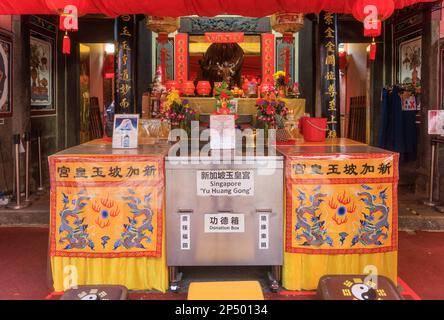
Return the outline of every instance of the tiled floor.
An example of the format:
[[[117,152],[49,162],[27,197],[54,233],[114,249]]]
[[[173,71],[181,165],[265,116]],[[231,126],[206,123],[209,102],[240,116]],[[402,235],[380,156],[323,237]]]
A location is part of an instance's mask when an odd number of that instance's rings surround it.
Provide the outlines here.
[[[47,271],[47,260],[48,228],[31,228],[27,227],[17,228],[5,228],[0,228],[0,299],[43,299],[50,294],[46,281]],[[413,233],[399,232],[399,276],[406,283],[423,299],[444,299],[444,233],[421,232]],[[130,299],[185,299],[186,293],[171,294],[135,292],[130,295]],[[267,292],[266,299],[313,299],[315,295],[311,293],[305,294],[293,294],[275,295]]]

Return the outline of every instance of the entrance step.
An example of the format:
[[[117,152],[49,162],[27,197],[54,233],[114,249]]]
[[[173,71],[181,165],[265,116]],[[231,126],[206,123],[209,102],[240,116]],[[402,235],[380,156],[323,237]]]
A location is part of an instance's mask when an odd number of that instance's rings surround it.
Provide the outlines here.
[[[49,193],[48,193],[39,197],[31,197],[32,203],[30,206],[19,210],[8,209],[4,207],[0,207],[0,227],[5,226],[49,226]]]
[[[438,212],[435,208],[426,206],[422,204],[420,200],[416,199],[414,200],[399,200],[399,206],[398,211],[399,215],[398,224],[399,230],[406,231],[444,231],[444,213]]]

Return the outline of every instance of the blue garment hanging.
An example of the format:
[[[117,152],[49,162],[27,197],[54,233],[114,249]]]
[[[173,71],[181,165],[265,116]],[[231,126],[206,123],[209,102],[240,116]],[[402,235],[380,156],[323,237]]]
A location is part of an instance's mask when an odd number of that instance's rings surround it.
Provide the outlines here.
[[[402,100],[400,94],[402,89],[395,85],[391,91],[385,88],[382,90],[381,113],[381,119],[380,138],[379,147],[400,153],[400,159],[403,161],[411,161],[416,159],[417,141],[416,118],[416,111],[402,111]]]

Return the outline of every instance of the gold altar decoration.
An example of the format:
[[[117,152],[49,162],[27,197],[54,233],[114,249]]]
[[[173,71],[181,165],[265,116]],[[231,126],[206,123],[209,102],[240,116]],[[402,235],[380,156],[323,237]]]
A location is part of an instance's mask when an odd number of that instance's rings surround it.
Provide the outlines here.
[[[150,16],[146,15],[146,27],[150,30],[157,33],[172,33],[178,30],[180,23],[180,18],[170,17]]]
[[[304,26],[304,13],[276,13],[271,16],[271,26],[273,30],[282,34],[295,33],[300,31]]]
[[[187,99],[190,107],[194,109],[198,114],[210,114],[216,110],[215,103],[215,98],[211,97],[191,97]],[[281,101],[285,102],[286,106],[289,110],[289,118],[291,118],[291,121],[296,122],[305,112],[305,99],[292,99],[282,98]],[[256,102],[257,98],[239,98],[238,101],[237,115],[252,115],[255,120],[257,112],[256,106]]]

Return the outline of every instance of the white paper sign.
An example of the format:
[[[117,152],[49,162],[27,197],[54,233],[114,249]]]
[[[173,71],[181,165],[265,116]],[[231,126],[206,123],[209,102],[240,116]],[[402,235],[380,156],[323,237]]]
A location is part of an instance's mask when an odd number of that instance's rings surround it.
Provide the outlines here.
[[[245,219],[244,214],[220,213],[215,214],[204,214],[204,233],[241,233],[245,232]]]
[[[112,145],[113,148],[138,148],[138,134],[139,114],[116,114],[114,118],[113,134]]]
[[[210,130],[211,128],[210,145],[211,149],[235,149],[235,115],[210,115]]]
[[[429,134],[440,135],[444,135],[444,110],[429,110],[428,113],[428,132]]]
[[[198,196],[254,196],[254,170],[198,170],[196,174],[197,184],[197,189],[196,191]]]

